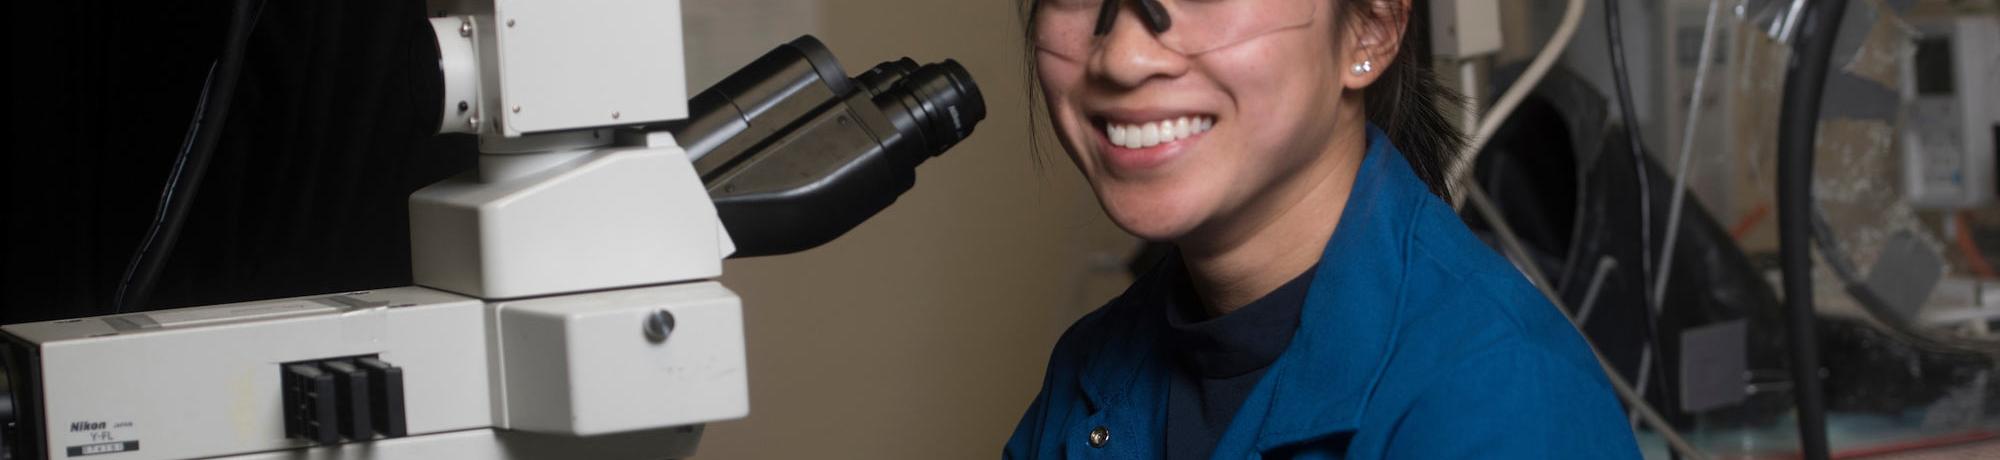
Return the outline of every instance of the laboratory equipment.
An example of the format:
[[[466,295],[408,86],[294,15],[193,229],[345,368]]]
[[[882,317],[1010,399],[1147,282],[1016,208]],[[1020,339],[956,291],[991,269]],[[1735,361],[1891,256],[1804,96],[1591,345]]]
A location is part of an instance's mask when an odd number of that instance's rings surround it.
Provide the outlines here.
[[[1905,152],[1904,183],[1909,202],[1916,207],[1957,209],[1974,208],[1992,203],[1995,195],[2000,193],[1995,184],[1996,155],[1996,136],[2000,136],[2000,50],[1990,45],[2000,42],[2000,22],[1990,17],[1966,16],[1915,20],[1920,35],[1915,40],[1913,56],[1900,66],[1900,91],[1908,106],[1900,143]]]
[[[441,14],[422,23],[436,39],[437,78],[430,86],[438,132],[479,136],[479,167],[410,196],[413,286],[0,326],[5,368],[0,384],[0,458],[676,458],[693,455],[704,424],[749,414],[741,300],[715,279],[724,257],[792,253],[830,241],[885,207],[913,184],[915,167],[967,137],[986,112],[977,86],[957,62],[890,61],[851,79],[816,38],[805,37],[778,48],[691,100],[686,97],[678,0],[486,0],[432,5]]]

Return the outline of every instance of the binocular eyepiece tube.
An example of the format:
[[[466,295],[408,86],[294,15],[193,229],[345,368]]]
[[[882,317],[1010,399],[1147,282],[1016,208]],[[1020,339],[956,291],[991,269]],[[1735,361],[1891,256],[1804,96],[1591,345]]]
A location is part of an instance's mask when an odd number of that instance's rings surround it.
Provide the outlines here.
[[[737,257],[784,254],[810,249],[840,236],[886,207],[914,184],[914,168],[965,139],[986,115],[984,100],[968,72],[954,60],[922,65],[908,58],[885,62],[851,79],[819,41],[806,35],[768,53],[689,100],[689,118],[663,125],[689,154],[737,248]]]

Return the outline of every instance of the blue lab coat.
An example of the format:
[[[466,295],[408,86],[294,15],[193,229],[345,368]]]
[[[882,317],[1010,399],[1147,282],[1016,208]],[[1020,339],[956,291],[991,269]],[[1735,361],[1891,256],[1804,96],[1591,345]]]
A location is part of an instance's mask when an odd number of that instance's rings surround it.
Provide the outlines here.
[[[1368,149],[1340,220],[1319,261],[1294,340],[1247,397],[1211,458],[1393,459],[1637,459],[1638,451],[1618,400],[1581,337],[1517,270],[1473,235],[1447,204],[1432,194],[1382,132],[1370,125]],[[1041,390],[1005,447],[1005,457],[1015,459],[1161,459],[1171,357],[1161,303],[1145,300],[1156,277],[1144,277],[1122,296],[1076,322],[1056,344]]]

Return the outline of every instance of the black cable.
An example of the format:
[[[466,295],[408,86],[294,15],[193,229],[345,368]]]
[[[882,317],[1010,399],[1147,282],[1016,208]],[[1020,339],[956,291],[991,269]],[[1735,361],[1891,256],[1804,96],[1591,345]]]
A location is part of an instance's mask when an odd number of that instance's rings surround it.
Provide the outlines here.
[[[1614,80],[1622,119],[1627,136],[1629,153],[1634,161],[1639,199],[1641,258],[1639,266],[1642,316],[1645,325],[1643,337],[1645,347],[1649,348],[1654,358],[1650,367],[1666,368],[1661,363],[1665,358],[1658,346],[1656,316],[1654,310],[1651,280],[1653,280],[1651,207],[1649,179],[1640,126],[1634,112],[1634,106],[1622,35],[1619,10],[1619,0],[1606,0],[1605,18]],[[1665,386],[1664,372],[1651,372],[1642,367],[1639,372],[1649,372],[1652,386],[1659,388],[1662,394],[1670,394]]]
[[[1784,299],[1788,320],[1788,336],[1792,353],[1791,371],[1798,414],[1798,425],[1802,457],[1808,460],[1829,459],[1823,388],[1819,373],[1820,361],[1812,296],[1810,241],[1813,237],[1811,176],[1819,110],[1835,37],[1846,5],[1845,1],[1804,2],[1799,7],[1808,9],[1799,13],[1803,21],[1785,76],[1779,121],[1777,198]]]
[[[246,46],[262,4],[247,0],[238,0],[233,3],[230,22],[221,56],[210,66],[196,110],[168,178],[163,188],[152,224],[128,264],[114,297],[114,313],[145,307],[150,293],[174,247],[211,158],[220,141],[243,64]]]

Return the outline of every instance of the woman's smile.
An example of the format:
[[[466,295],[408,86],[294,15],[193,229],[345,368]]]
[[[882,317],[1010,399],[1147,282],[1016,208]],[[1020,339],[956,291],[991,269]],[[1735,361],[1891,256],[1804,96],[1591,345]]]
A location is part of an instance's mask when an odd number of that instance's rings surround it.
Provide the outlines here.
[[[1101,159],[1111,174],[1121,176],[1139,174],[1155,169],[1187,154],[1216,123],[1213,115],[1190,114],[1164,117],[1104,116],[1092,117]]]

